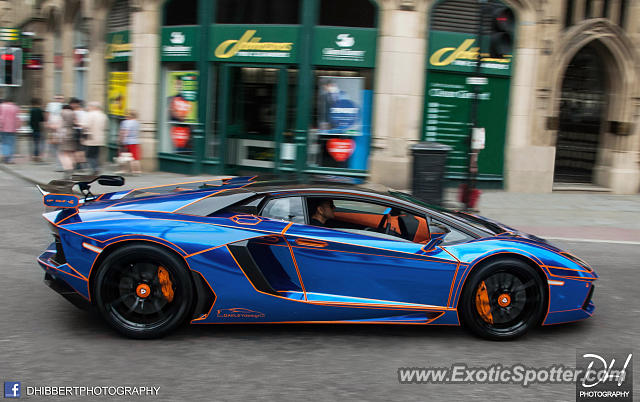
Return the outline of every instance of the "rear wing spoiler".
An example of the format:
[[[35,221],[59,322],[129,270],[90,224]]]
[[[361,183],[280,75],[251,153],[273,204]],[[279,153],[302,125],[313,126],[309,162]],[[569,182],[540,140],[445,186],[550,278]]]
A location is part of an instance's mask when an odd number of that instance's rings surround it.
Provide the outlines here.
[[[74,187],[77,186],[85,201],[93,195],[90,190],[90,185],[97,181],[99,185],[110,186],[124,186],[125,180],[122,176],[110,175],[73,175],[70,180],[53,180],[46,184],[36,186],[44,198],[45,205],[51,207],[74,208],[78,206],[79,201],[79,197],[74,194]]]

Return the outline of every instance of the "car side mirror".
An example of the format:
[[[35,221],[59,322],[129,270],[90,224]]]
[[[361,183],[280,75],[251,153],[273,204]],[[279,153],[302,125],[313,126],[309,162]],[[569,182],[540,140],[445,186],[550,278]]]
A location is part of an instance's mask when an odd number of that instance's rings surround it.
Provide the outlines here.
[[[123,186],[125,182],[125,180],[122,176],[108,175],[100,175],[97,180],[100,185],[109,186]]]
[[[441,224],[431,223],[429,226],[431,231],[430,234],[430,240],[423,248],[424,251],[430,251],[434,249],[443,242],[445,238],[450,232],[449,228]]]

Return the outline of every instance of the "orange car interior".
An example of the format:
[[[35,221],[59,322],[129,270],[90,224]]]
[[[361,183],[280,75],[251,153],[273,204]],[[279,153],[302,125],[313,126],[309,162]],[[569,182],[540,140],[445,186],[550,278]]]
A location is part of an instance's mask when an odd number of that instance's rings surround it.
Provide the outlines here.
[[[405,213],[401,211],[392,211],[390,213],[382,214],[336,211],[334,214],[334,220],[372,228],[378,228],[384,231],[389,224],[389,231],[399,235],[403,238],[418,243],[428,243],[430,236],[426,218]]]

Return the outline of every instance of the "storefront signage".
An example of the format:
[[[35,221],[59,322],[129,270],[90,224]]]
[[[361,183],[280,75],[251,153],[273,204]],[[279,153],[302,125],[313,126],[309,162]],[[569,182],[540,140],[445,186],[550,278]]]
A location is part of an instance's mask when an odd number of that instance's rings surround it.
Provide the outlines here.
[[[19,29],[11,28],[0,28],[0,41],[16,41],[19,39],[20,35],[20,31]]]
[[[172,126],[170,132],[171,130],[171,136],[174,147],[179,149],[187,147],[190,137],[190,128],[187,126]]]
[[[361,128],[362,124],[361,113],[361,108],[363,100],[363,77],[320,76],[319,78],[318,105],[318,123],[319,133],[323,134],[338,135],[361,135]]]
[[[199,48],[196,44],[199,32],[199,27],[189,26],[173,26],[162,28],[161,52],[161,61],[197,61],[199,54]]]
[[[355,149],[355,141],[351,139],[339,138],[332,138],[326,142],[327,153],[328,152],[332,158],[338,162],[343,162],[347,160],[353,153]]]
[[[128,85],[130,77],[130,72],[109,72],[108,91],[108,105],[107,109],[109,115],[123,117],[126,115],[128,94]]]
[[[293,63],[297,61],[297,42],[300,28],[292,26],[263,26],[241,25],[228,25],[211,25],[212,60],[225,61],[259,62],[280,63]]]
[[[376,44],[377,30],[373,28],[355,28],[333,27],[314,27],[313,63],[317,65],[345,66],[364,67],[374,67],[375,61],[375,48]]]
[[[132,45],[129,40],[129,30],[125,30],[107,34],[107,40],[105,54],[105,59],[110,62],[118,62],[127,61],[131,55]]]
[[[464,178],[467,173],[468,154],[470,129],[469,120],[474,94],[473,85],[468,83],[465,74],[428,70],[424,116],[424,131],[423,140],[439,142],[450,146],[454,149],[448,154],[447,178]],[[480,178],[500,180],[503,170],[504,149],[510,78],[502,76],[489,76],[487,84],[480,87],[478,95],[478,125],[483,128],[476,131],[472,137],[474,146],[481,150],[478,158]]]
[[[475,35],[470,34],[439,31],[430,31],[430,42],[428,60],[428,67],[432,69],[471,73],[475,71],[476,65],[479,55],[479,50]],[[511,73],[512,56],[501,58],[490,58],[485,50],[481,55],[481,72],[485,74],[510,75]],[[483,40],[487,47],[489,42],[488,38]]]

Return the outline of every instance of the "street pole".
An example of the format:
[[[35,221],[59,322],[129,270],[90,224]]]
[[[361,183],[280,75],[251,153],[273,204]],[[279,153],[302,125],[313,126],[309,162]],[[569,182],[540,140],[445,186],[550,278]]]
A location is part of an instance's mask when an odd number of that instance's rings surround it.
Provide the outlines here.
[[[477,162],[478,156],[478,150],[472,149],[472,139],[474,130],[478,125],[478,108],[480,88],[480,82],[476,79],[472,82],[473,93],[469,118],[468,149],[468,175],[467,184],[463,198],[466,210],[472,210],[472,197],[475,187],[478,168]],[[485,23],[485,11],[487,0],[478,0],[479,8],[479,22],[476,34],[476,40],[478,48],[478,54],[475,67],[475,77],[481,77],[482,36]]]

